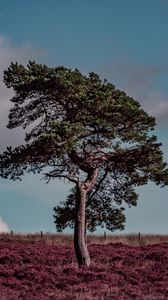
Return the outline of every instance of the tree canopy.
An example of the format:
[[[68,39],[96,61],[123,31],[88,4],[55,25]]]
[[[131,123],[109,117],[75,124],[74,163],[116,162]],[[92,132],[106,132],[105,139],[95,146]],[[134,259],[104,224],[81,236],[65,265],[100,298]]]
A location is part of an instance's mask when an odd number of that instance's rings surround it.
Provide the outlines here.
[[[136,205],[138,195],[135,192],[135,187],[146,184],[150,180],[161,186],[168,185],[168,171],[167,166],[163,159],[163,153],[155,135],[151,135],[155,125],[155,119],[144,111],[138,102],[124,92],[116,89],[114,85],[102,79],[96,74],[92,72],[86,77],[78,69],[72,70],[62,66],[56,67],[50,67],[30,61],[26,67],[17,63],[11,63],[10,67],[4,72],[4,81],[7,87],[13,89],[15,93],[11,100],[13,106],[10,110],[8,128],[22,127],[26,131],[25,144],[14,148],[9,147],[0,156],[0,176],[14,180],[20,179],[27,172],[42,173],[47,182],[55,178],[61,178],[66,179],[74,183],[75,187],[63,205],[54,209],[57,214],[56,223],[58,231],[64,229],[67,225],[71,225],[75,207],[75,189],[78,182],[84,182],[93,170],[97,170],[96,183],[88,193],[86,215],[90,221],[90,229],[94,230],[97,225],[105,224],[110,231],[118,228],[122,229],[125,219],[122,206],[123,200],[130,205]]]

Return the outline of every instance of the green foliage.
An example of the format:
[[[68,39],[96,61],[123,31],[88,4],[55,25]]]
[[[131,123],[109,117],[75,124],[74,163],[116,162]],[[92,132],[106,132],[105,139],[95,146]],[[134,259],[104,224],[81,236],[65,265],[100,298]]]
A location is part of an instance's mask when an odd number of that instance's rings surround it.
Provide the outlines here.
[[[0,176],[14,180],[19,179],[27,172],[45,172],[44,177],[48,182],[53,178],[60,178],[67,179],[75,183],[84,181],[91,170],[97,169],[99,174],[96,185],[88,196],[87,209],[87,217],[90,223],[90,229],[94,230],[96,226],[105,224],[110,230],[122,227],[125,220],[122,205],[123,200],[130,205],[136,205],[137,196],[134,190],[136,186],[145,184],[150,180],[161,186],[168,185],[168,172],[167,165],[163,161],[163,154],[161,150],[161,144],[157,142],[156,136],[151,134],[155,124],[155,119],[147,114],[136,100],[128,96],[106,80],[102,81],[98,75],[92,72],[87,76],[82,75],[77,69],[73,70],[62,67],[50,67],[32,62],[25,66],[13,62],[4,73],[4,81],[7,87],[13,89],[15,93],[11,100],[13,106],[10,110],[8,128],[22,127],[26,131],[25,144],[14,148],[10,147],[0,155]],[[72,196],[55,209],[57,229],[64,229],[68,224],[73,226],[74,212],[74,201],[68,202],[74,197],[75,189]]]
[[[86,206],[86,227],[90,232],[94,232],[97,226],[105,227],[111,231],[124,229],[125,216],[124,213],[124,208],[115,202],[114,198],[114,194],[110,194],[106,192],[106,197],[99,189],[99,193],[95,193],[93,196],[93,192],[89,194]],[[75,218],[75,208],[76,188],[73,188],[67,198],[66,201],[62,201],[58,206],[54,207],[54,222],[56,226],[58,232],[62,232],[66,227],[74,228]]]

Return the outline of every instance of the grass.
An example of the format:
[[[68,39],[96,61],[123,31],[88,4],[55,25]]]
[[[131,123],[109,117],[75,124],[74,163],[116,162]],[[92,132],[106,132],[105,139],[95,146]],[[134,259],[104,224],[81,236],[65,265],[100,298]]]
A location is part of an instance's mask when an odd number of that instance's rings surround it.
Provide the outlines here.
[[[87,243],[90,244],[104,244],[115,243],[113,244],[120,243],[130,246],[141,246],[158,244],[163,243],[168,243],[168,235],[154,234],[143,234],[137,233],[139,234],[131,234],[109,235],[88,235],[87,238]],[[16,241],[33,242],[37,242],[42,240],[45,244],[50,245],[72,245],[73,243],[73,235],[64,234],[40,233],[33,233],[35,234],[29,233],[23,234],[19,233],[15,233],[11,232],[11,233],[0,234],[0,241]]]

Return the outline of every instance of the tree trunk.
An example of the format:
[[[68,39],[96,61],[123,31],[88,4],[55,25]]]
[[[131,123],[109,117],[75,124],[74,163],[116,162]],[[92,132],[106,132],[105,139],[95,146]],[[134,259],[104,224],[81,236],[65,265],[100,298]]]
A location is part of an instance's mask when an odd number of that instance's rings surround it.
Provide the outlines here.
[[[85,212],[87,197],[88,192],[94,187],[98,173],[97,170],[93,170],[91,174],[88,174],[86,181],[82,183],[77,186],[76,203],[76,216],[75,221],[74,240],[74,244],[75,252],[79,268],[80,267],[84,267],[84,266],[88,267],[90,264],[90,258],[86,243],[86,238],[85,231],[86,227]]]
[[[86,196],[86,191],[82,190],[82,188],[77,192],[76,205],[76,216],[75,223],[74,240],[74,244],[75,252],[77,260],[79,267],[85,266],[89,266],[90,264],[90,258],[87,247],[85,239],[85,216]]]

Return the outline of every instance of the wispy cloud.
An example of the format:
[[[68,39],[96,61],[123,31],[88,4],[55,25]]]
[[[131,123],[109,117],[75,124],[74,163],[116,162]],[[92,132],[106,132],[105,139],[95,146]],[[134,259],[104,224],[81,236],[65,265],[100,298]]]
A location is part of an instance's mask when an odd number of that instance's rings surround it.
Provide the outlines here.
[[[8,122],[8,115],[11,105],[10,101],[9,101],[13,94],[12,90],[6,88],[5,84],[3,82],[3,74],[4,70],[8,68],[11,62],[15,62],[17,61],[22,64],[27,64],[29,60],[34,60],[38,61],[39,59],[45,55],[45,51],[43,49],[39,49],[31,44],[27,43],[20,45],[16,45],[8,38],[6,36],[0,35],[0,92],[0,152],[5,149],[7,145],[16,145],[23,140],[24,134],[21,129],[11,130],[5,128]]]
[[[162,90],[157,83],[158,78],[168,77],[168,65],[164,64],[160,65],[150,63],[146,64],[140,64],[136,63],[132,60],[126,57],[111,62],[103,66],[99,71],[100,74],[108,79],[114,83],[116,83],[118,88],[122,89],[127,92],[127,94],[133,97],[138,100],[146,111],[150,114],[156,117],[157,125],[164,126],[168,126],[168,94]]]
[[[1,217],[0,218],[0,233],[5,232],[9,232],[9,228],[7,224],[3,221]]]

